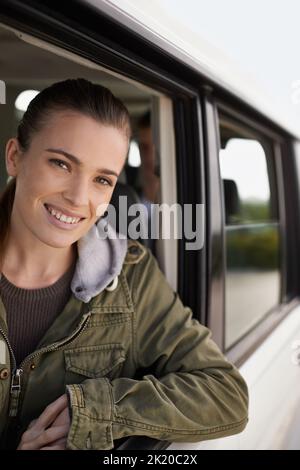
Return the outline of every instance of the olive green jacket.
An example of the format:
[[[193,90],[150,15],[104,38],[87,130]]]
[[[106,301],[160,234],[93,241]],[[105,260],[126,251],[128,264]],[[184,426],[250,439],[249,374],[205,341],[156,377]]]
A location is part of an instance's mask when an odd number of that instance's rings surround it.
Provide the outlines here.
[[[30,422],[41,414],[47,405],[67,391],[69,399],[71,423],[67,444],[68,449],[113,449],[115,440],[128,436],[141,435],[174,442],[193,442],[226,436],[243,430],[247,422],[247,386],[236,368],[226,360],[210,336],[210,331],[193,318],[191,310],[182,304],[177,294],[173,292],[150,251],[137,242],[130,240],[120,267],[110,270],[119,273],[115,281],[89,300],[81,300],[73,294],[63,311],[56,319],[40,342],[36,351],[26,358],[17,371],[8,338],[4,307],[0,298],[0,432],[3,446],[9,446],[7,439],[8,431],[13,429],[16,446]]]

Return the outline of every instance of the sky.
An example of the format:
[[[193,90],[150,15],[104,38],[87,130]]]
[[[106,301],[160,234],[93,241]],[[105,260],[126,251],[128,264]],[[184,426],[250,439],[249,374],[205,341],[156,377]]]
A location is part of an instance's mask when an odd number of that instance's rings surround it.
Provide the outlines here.
[[[160,0],[161,7],[165,8],[169,15],[178,18],[191,29],[224,53],[247,73],[254,77],[275,103],[279,103],[283,110],[293,120],[300,132],[300,0],[174,0]]]

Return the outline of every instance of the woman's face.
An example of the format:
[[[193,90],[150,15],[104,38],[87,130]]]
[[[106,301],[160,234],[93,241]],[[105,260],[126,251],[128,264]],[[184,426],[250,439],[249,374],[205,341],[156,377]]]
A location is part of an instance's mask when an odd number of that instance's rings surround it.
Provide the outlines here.
[[[16,139],[11,139],[7,145],[6,163],[9,176],[16,176],[16,191],[12,217],[12,222],[22,237],[22,230],[28,231],[42,242],[53,247],[67,247],[81,238],[104,212],[110,200],[116,182],[125,162],[128,148],[127,138],[122,131],[110,126],[105,126],[91,118],[71,111],[54,112],[41,131],[33,135],[29,149],[25,153],[21,152]]]

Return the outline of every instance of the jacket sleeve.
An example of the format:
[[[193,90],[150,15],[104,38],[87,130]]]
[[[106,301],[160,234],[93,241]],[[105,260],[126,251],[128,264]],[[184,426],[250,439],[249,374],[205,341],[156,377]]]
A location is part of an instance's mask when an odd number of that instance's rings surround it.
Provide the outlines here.
[[[147,249],[147,254],[134,268],[134,273],[130,280],[135,310],[135,337],[134,352],[137,370],[144,371],[138,380],[122,377],[110,381],[106,378],[89,379],[79,385],[69,385],[67,388],[72,414],[71,426],[67,445],[69,449],[113,449],[113,440],[136,435],[141,435],[176,442],[193,442],[222,437],[241,432],[247,423],[248,392],[246,384],[236,368],[227,361],[211,338],[211,332],[192,317],[192,311],[183,305],[177,294],[173,292],[151,253]]]

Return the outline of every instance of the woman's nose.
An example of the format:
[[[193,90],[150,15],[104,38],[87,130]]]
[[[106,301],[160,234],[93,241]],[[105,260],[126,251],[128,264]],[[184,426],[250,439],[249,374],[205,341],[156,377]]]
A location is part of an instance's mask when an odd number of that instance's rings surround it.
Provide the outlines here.
[[[76,178],[71,184],[69,181],[68,187],[63,191],[63,195],[65,199],[66,199],[74,206],[82,208],[85,206],[89,206],[89,197],[88,182],[82,178]]]

